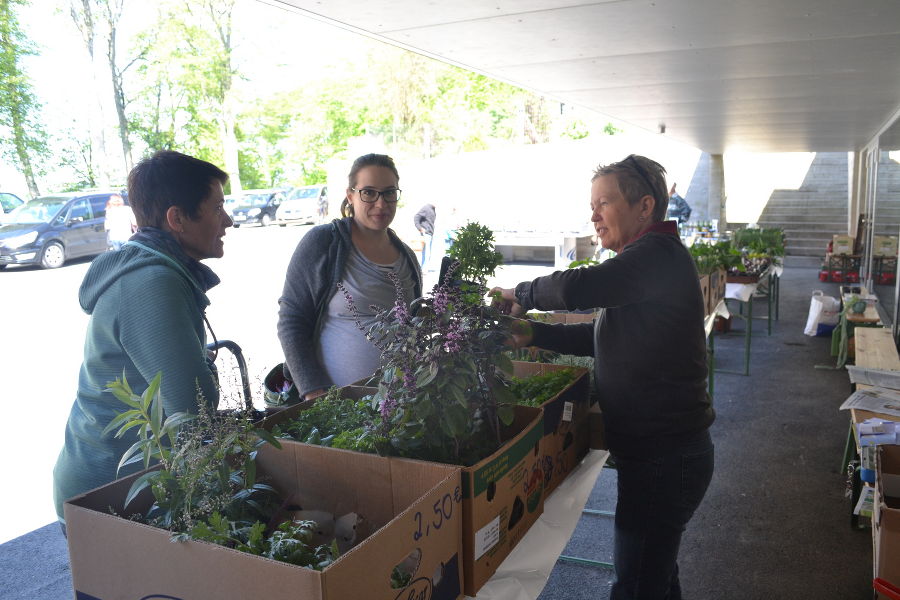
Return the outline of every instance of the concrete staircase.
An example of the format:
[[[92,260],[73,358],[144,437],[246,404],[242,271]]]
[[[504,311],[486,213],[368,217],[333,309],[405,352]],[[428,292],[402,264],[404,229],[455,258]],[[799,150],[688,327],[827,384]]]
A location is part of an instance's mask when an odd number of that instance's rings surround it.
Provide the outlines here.
[[[833,235],[847,232],[848,188],[848,155],[843,152],[817,153],[802,184],[799,189],[775,189],[758,220],[760,227],[771,227],[784,229],[786,238],[786,256],[824,257],[827,245]]]
[[[848,154],[843,152],[817,153],[800,188],[795,190],[774,190],[758,221],[761,227],[777,227],[783,229],[786,235],[786,255],[791,256],[823,257],[832,235],[846,233],[848,229]],[[879,164],[877,198],[875,219],[876,235],[888,235],[897,236],[900,229],[900,165],[884,156]]]

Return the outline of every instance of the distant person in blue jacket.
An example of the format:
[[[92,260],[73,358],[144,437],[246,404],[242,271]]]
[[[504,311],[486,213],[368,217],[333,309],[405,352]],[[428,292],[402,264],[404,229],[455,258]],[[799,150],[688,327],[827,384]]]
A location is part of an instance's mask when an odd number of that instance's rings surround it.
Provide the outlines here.
[[[210,304],[206,292],[221,281],[201,260],[224,256],[223,237],[233,221],[224,207],[223,187],[229,176],[213,164],[173,151],[160,151],[136,165],[128,177],[128,192],[139,230],[119,251],[105,253],[92,262],[78,291],[81,308],[90,315],[76,396],[65,429],[65,441],[53,471],[55,508],[65,533],[63,503],[68,499],[142,468],[142,462],[116,471],[123,453],[138,440],[136,428],[121,438],[101,434],[110,421],[129,408],[106,390],[107,384],[124,375],[135,394],[144,392],[155,375],[161,371],[161,395],[166,416],[178,412],[197,412],[199,401],[216,407],[220,394],[206,356],[205,308]]]
[[[684,198],[677,193],[676,188],[677,184],[673,183],[669,191],[669,200],[667,212],[667,216],[671,219],[677,220],[679,224],[685,223],[689,220],[692,210]]]

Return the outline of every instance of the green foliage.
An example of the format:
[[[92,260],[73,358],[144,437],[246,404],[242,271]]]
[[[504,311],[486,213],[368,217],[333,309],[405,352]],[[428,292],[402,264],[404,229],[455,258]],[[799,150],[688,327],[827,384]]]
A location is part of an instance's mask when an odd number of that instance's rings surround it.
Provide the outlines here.
[[[259,447],[267,442],[279,447],[278,441],[267,431],[254,428],[249,419],[238,413],[217,413],[201,401],[198,414],[176,413],[167,417],[164,413],[160,392],[161,374],[157,374],[142,395],[135,394],[124,377],[108,384],[108,390],[129,408],[114,418],[104,430],[104,435],[114,431],[117,438],[129,432],[137,434],[138,439],[121,458],[120,467],[142,460],[145,467],[158,460],[159,468],[144,473],[135,480],[128,492],[124,504],[126,508],[143,491],[149,488],[154,498],[153,506],[139,519],[144,523],[172,531],[175,540],[198,539],[243,551],[316,569],[322,569],[338,555],[330,546],[311,547],[313,523],[287,521],[266,537],[266,524],[271,519],[279,503],[276,490],[258,479],[255,459]]]
[[[733,245],[741,250],[743,254],[755,258],[764,256],[773,257],[779,257],[784,256],[784,231],[779,228],[744,228],[736,230],[733,234]]]
[[[343,397],[339,388],[333,387],[326,394],[316,399],[311,407],[303,411],[296,417],[275,427],[272,434],[278,437],[286,437],[307,443],[368,452],[374,452],[374,446],[366,433],[365,425],[378,418],[378,413],[373,409],[371,398],[354,399]]]
[[[36,195],[38,191],[33,178],[42,171],[32,164],[48,155],[47,137],[42,125],[40,111],[41,106],[32,89],[30,81],[24,69],[23,62],[26,57],[36,54],[35,47],[20,27],[15,7],[27,5],[26,0],[5,0],[0,3],[0,128],[5,132],[0,138],[0,149],[6,159],[19,167],[26,177],[31,193]]]
[[[463,291],[446,283],[436,288],[430,297],[419,299],[409,308],[405,305],[400,281],[395,281],[398,299],[393,308],[382,312],[376,323],[366,331],[367,338],[381,350],[383,363],[377,392],[371,400],[380,417],[365,425],[365,434],[380,454],[396,455],[448,463],[470,465],[495,451],[501,442],[500,422],[508,424],[512,421],[512,396],[497,376],[497,370],[510,371],[511,364],[505,355],[507,328],[497,309],[465,301]],[[357,311],[345,291],[351,311]]]
[[[699,275],[707,274],[720,268],[728,270],[743,270],[743,266],[741,253],[733,247],[730,241],[722,240],[714,244],[696,243],[690,247],[690,252],[695,262]]]
[[[412,579],[412,573],[402,570],[398,567],[394,567],[392,571],[390,580],[392,589],[403,589],[408,586]]]
[[[600,263],[592,256],[590,257],[573,261],[567,266],[567,269],[571,269],[589,266],[596,265]]]
[[[481,286],[485,285],[489,276],[493,276],[497,267],[503,263],[502,254],[494,249],[494,237],[491,229],[476,222],[469,222],[454,232],[452,242],[447,252],[448,256],[459,262],[456,272],[456,276],[461,279]]]
[[[573,369],[563,369],[525,378],[513,377],[510,386],[510,390],[517,399],[517,404],[538,407],[555,396],[569,385],[574,382],[577,377],[577,372]]]

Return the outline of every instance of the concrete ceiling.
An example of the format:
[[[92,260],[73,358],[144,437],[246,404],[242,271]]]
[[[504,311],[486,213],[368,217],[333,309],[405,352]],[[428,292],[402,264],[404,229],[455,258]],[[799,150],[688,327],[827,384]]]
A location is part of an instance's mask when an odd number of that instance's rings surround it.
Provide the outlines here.
[[[274,4],[290,5],[316,18],[531,89],[565,102],[588,108],[654,132],[664,123],[666,135],[711,153],[737,150],[766,152],[855,150],[866,144],[900,108],[900,1],[892,0],[574,0],[266,0]]]

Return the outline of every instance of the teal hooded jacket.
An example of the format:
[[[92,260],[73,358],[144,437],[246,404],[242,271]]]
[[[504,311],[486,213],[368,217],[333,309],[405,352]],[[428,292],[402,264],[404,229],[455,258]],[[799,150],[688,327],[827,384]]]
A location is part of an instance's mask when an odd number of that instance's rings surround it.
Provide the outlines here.
[[[209,303],[205,289],[182,264],[165,253],[134,242],[129,242],[119,251],[105,253],[93,261],[79,290],[80,306],[90,315],[76,397],[65,428],[65,442],[53,471],[55,504],[59,519],[63,520],[63,503],[70,498],[140,469],[143,464],[130,465],[117,473],[117,466],[124,452],[138,439],[134,428],[122,438],[114,438],[114,432],[102,436],[103,430],[112,419],[129,408],[106,390],[109,383],[124,376],[135,393],[142,393],[157,373],[161,372],[161,395],[166,415],[187,411],[195,413],[200,399],[214,406],[218,404],[218,390],[215,379],[206,362],[206,337],[203,314]]]

